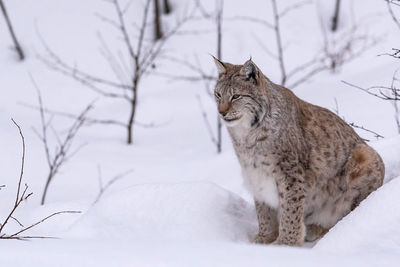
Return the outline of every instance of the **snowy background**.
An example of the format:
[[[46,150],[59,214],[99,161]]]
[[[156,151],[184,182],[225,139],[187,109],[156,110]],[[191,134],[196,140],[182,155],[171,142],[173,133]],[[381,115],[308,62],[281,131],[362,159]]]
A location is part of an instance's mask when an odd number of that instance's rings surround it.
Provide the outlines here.
[[[227,133],[223,130],[222,153],[217,154],[201,112],[206,111],[214,133],[216,122],[216,106],[201,82],[177,80],[171,76],[190,76],[194,73],[186,66],[162,57],[155,61],[155,68],[144,77],[140,84],[136,120],[155,127],[135,126],[133,145],[126,145],[125,129],[114,125],[97,124],[83,127],[74,140],[73,147],[87,144],[63,166],[50,185],[45,205],[39,205],[48,171],[43,145],[32,128],[40,129],[40,113],[29,106],[38,106],[37,94],[32,77],[40,89],[45,107],[52,110],[77,114],[93,100],[98,99],[88,116],[96,118],[127,120],[129,106],[124,101],[101,97],[78,82],[49,68],[38,58],[47,56],[41,36],[52,50],[65,61],[100,77],[113,78],[113,74],[107,61],[101,56],[99,34],[112,50],[125,52],[120,35],[97,15],[115,18],[114,8],[108,2],[97,0],[15,0],[5,1],[14,29],[26,55],[25,61],[19,62],[12,48],[12,41],[2,16],[0,20],[0,185],[6,185],[0,192],[0,222],[7,216],[14,203],[21,162],[21,140],[10,118],[14,118],[22,128],[26,144],[24,182],[34,194],[17,209],[15,216],[25,227],[54,212],[66,210],[82,211],[78,214],[61,214],[27,231],[26,235],[51,236],[59,239],[35,239],[28,242],[15,240],[0,240],[1,266],[349,266],[400,266],[400,138],[395,119],[395,111],[391,102],[378,99],[343,83],[345,81],[364,87],[379,85],[389,86],[400,61],[388,56],[379,56],[400,45],[400,32],[390,16],[384,0],[355,0],[342,2],[338,32],[328,37],[344,41],[349,35],[345,33],[356,27],[352,35],[367,36],[363,43],[370,43],[361,53],[334,72],[328,70],[319,73],[293,90],[295,94],[307,101],[339,112],[347,120],[377,132],[386,138],[378,140],[367,131],[357,130],[381,154],[386,166],[385,184],[361,203],[360,207],[344,218],[323,238],[314,244],[307,244],[302,248],[293,248],[253,245],[250,241],[257,231],[257,222],[253,202],[241,183],[240,169]],[[225,0],[223,17],[222,60],[237,64],[243,64],[250,56],[269,78],[277,83],[280,78],[278,63],[263,48],[276,49],[274,32],[257,23],[237,18],[243,16],[273,21],[270,1],[256,0]],[[309,59],[324,45],[323,28],[328,27],[334,10],[334,1],[315,0],[287,14],[280,24],[287,67],[292,69]],[[215,75],[216,70],[209,54],[216,54],[215,22],[206,18],[196,18],[183,25],[180,33],[168,40],[162,54],[200,65],[209,74]],[[171,1],[172,14],[162,16],[163,28],[172,28],[178,17],[194,7],[192,1]],[[134,0],[126,14],[133,40],[136,36],[134,27],[139,23],[144,1]],[[99,192],[99,167],[103,184],[119,174],[132,170],[108,188],[97,203],[92,205]],[[62,136],[72,122],[66,117],[50,115],[55,132]],[[21,229],[16,221],[11,220],[1,234],[11,234]],[[201,0],[203,8],[213,13],[215,0]],[[278,8],[282,10],[300,1],[279,1]],[[52,150],[58,142],[53,138],[49,140]],[[149,27],[148,38],[153,34]]]

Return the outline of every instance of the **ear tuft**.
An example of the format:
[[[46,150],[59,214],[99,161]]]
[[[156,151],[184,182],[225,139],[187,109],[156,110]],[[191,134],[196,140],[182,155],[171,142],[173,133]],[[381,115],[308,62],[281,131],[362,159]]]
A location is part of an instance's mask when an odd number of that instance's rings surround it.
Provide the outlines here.
[[[257,82],[259,77],[259,72],[258,68],[250,58],[248,61],[246,61],[241,70],[241,74],[245,76],[248,80],[252,79],[253,81]]]
[[[214,60],[216,66],[218,70],[219,75],[227,74],[226,73],[226,67],[224,63],[218,59],[216,57],[212,56]]]

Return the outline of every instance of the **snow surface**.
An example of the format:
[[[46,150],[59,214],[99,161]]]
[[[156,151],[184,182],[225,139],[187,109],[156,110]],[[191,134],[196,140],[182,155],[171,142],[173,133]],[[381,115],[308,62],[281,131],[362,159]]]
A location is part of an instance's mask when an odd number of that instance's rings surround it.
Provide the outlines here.
[[[331,266],[400,266],[400,137],[397,132],[392,105],[342,84],[343,80],[363,86],[389,84],[398,64],[394,59],[377,55],[387,52],[400,42],[400,34],[387,13],[384,1],[369,0],[344,2],[341,27],[345,28],[355,21],[361,29],[377,39],[377,44],[336,73],[322,73],[294,90],[297,95],[310,102],[333,110],[337,99],[340,116],[376,131],[386,137],[376,142],[373,136],[359,131],[381,155],[386,165],[385,184],[361,203],[359,207],[343,219],[323,238],[315,244],[306,244],[304,248],[293,248],[253,245],[250,241],[258,229],[252,199],[242,185],[240,169],[228,137],[224,130],[223,152],[217,156],[204,123],[197,99],[198,95],[213,125],[216,112],[215,105],[200,83],[176,82],[157,76],[146,76],[139,93],[138,122],[153,122],[159,126],[152,128],[135,127],[134,146],[124,145],[125,133],[122,128],[101,125],[82,128],[74,145],[88,143],[61,171],[51,185],[46,206],[39,205],[47,171],[42,145],[31,128],[40,126],[39,113],[21,104],[37,105],[37,96],[29,76],[34,78],[41,90],[47,108],[77,113],[97,96],[82,85],[48,69],[35,55],[44,53],[38,34],[65,60],[100,76],[114,78],[107,64],[100,55],[96,32],[100,32],[110,47],[123,48],[113,29],[100,21],[94,14],[114,15],[107,1],[49,0],[15,0],[5,1],[17,33],[27,55],[27,61],[19,63],[10,47],[11,41],[4,24],[0,22],[0,82],[3,93],[0,98],[0,183],[8,186],[0,192],[0,218],[4,218],[13,202],[19,173],[21,146],[17,130],[10,120],[12,116],[23,128],[27,149],[24,181],[35,194],[15,214],[25,226],[59,210],[80,210],[82,214],[66,214],[55,217],[31,230],[28,234],[60,237],[56,239],[33,240],[29,242],[0,240],[1,266]],[[312,55],[322,42],[316,9],[323,13],[322,20],[328,23],[333,7],[321,0],[293,12],[282,23],[288,68],[292,68]],[[235,20],[226,20],[224,24],[223,59],[235,63],[243,63],[250,56],[272,80],[279,81],[279,69],[255,39],[273,38],[272,33],[259,25]],[[181,36],[171,39],[166,52],[178,57],[193,60],[196,53],[203,68],[216,71],[208,54],[215,51],[215,36],[211,22],[196,21],[186,25],[186,30],[208,30],[204,34]],[[225,1],[225,18],[244,15],[262,18],[271,11],[267,1],[253,0],[250,4],[239,0]],[[100,98],[91,114],[95,117],[125,120],[128,107],[123,103]],[[131,168],[133,172],[117,182],[106,192],[97,204],[92,204],[98,192],[97,166],[101,166],[103,182]],[[160,72],[191,74],[186,68],[167,61],[161,61],[156,63]],[[52,120],[58,131],[65,130],[71,121],[57,117]],[[13,220],[5,230],[9,234],[19,227]],[[182,12],[187,1],[176,1],[177,12]],[[202,1],[207,8],[213,9],[214,0]],[[173,13],[166,21],[171,25],[175,18]],[[132,7],[140,5],[140,1],[134,1]],[[297,2],[289,0],[286,5]]]

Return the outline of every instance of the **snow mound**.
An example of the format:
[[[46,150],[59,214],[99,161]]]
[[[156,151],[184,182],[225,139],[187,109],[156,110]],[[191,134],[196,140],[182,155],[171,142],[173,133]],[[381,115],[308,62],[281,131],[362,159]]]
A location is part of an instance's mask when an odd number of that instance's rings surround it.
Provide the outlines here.
[[[254,207],[238,196],[212,183],[199,182],[191,183],[161,184],[148,184],[133,186],[123,191],[100,200],[96,205],[91,208],[73,225],[68,234],[75,237],[102,238],[132,238],[151,239],[160,238],[165,239],[194,240],[198,241],[205,240],[240,241],[246,241],[256,234],[257,228],[257,221]]]
[[[373,142],[371,142],[371,146],[379,153],[383,160],[385,164],[385,178],[384,183],[388,182],[394,178],[400,176],[400,149],[398,149],[400,146],[400,136],[395,136],[397,137],[387,138]]]
[[[400,196],[398,192],[400,192],[400,177],[397,177],[384,185],[370,195],[352,212],[340,221],[330,230],[326,236],[317,243],[314,249],[330,250],[334,249],[337,252],[344,251],[362,252],[374,252],[372,253],[382,252],[393,255],[399,255],[400,247]]]

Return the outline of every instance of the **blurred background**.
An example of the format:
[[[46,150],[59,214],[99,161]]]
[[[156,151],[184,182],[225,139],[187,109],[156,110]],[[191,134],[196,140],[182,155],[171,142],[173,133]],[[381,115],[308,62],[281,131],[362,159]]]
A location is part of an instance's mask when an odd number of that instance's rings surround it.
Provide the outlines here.
[[[400,112],[398,78],[400,39],[400,2],[395,0],[355,0],[349,1],[327,0],[192,0],[188,1],[170,0],[57,0],[0,0],[1,7],[0,20],[0,187],[0,215],[6,217],[14,200],[21,164],[21,138],[10,118],[14,119],[22,129],[26,146],[23,184],[28,183],[28,192],[34,193],[25,204],[25,210],[18,213],[20,218],[30,220],[54,211],[66,209],[86,210],[106,195],[111,196],[129,188],[150,184],[212,183],[251,202],[251,199],[243,187],[238,163],[225,127],[218,118],[213,96],[217,73],[211,55],[231,64],[242,64],[251,57],[266,76],[276,83],[287,87],[304,100],[330,109],[354,127],[357,132],[382,154],[387,167],[386,182],[400,174],[399,154]],[[61,223],[57,219],[47,231],[56,235],[68,228],[80,215],[71,215]],[[170,206],[182,201],[176,196],[160,202]],[[18,229],[18,223],[12,222],[9,229]],[[209,197],[205,191],[198,198]],[[172,224],[167,218],[164,224]]]

